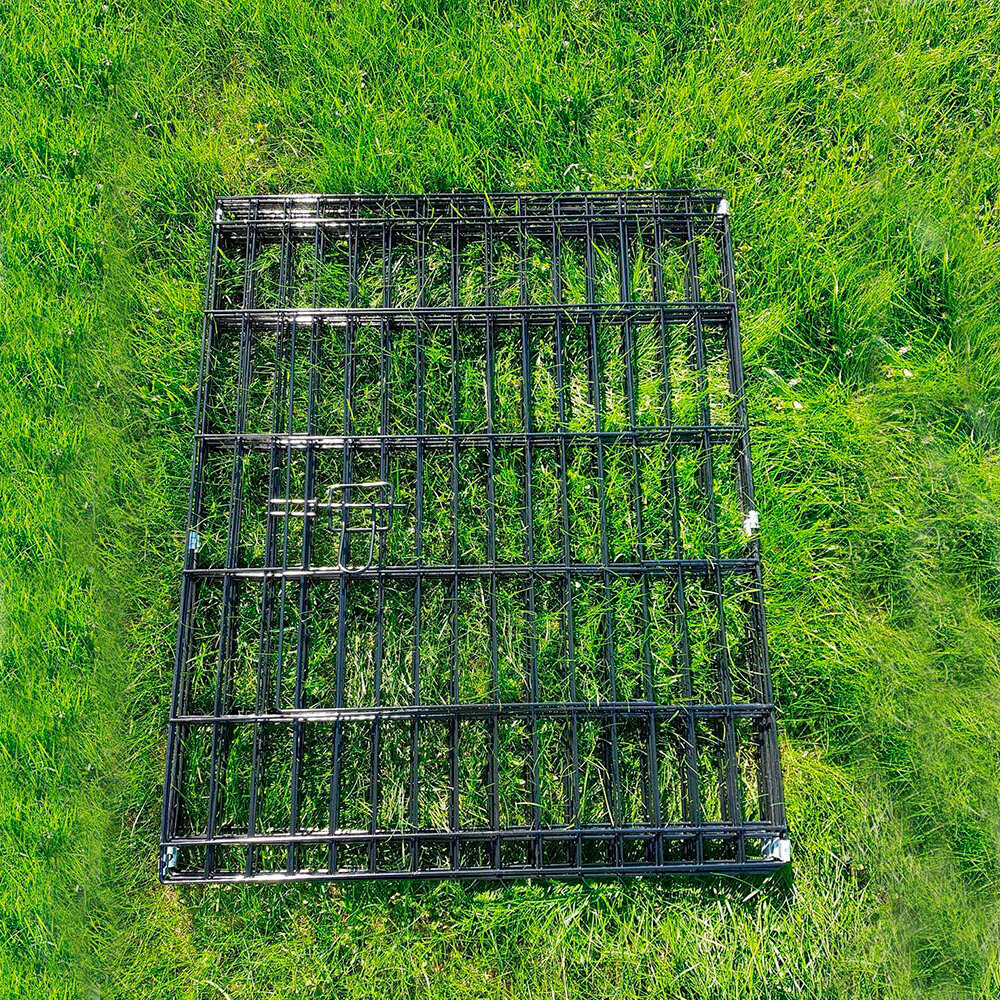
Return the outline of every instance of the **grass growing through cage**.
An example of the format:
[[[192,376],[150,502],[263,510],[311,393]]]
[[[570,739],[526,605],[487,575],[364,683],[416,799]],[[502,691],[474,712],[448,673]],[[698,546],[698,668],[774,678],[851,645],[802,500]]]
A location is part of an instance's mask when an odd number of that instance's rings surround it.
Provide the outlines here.
[[[996,42],[989,6],[933,4],[665,4],[472,7],[218,3],[69,5],[15,2],[3,10],[0,274],[2,641],[0,978],[23,996],[481,996],[994,997],[998,991],[997,756],[997,399]],[[785,779],[797,864],[789,900],[744,884],[470,887],[279,887],[181,892],[155,884],[159,802],[211,197],[220,192],[553,188],[674,184],[722,187],[732,204]],[[652,587],[649,649],[663,700],[679,690],[669,581]],[[389,791],[378,807],[386,825],[408,823],[410,805],[392,762],[405,759],[411,733],[389,725],[380,735]],[[506,698],[520,697],[518,599],[499,597],[500,678]],[[594,552],[591,452],[572,454],[571,502],[583,552]],[[329,239],[312,281],[321,302],[348,302],[343,241]],[[574,791],[560,784],[560,748],[573,734],[558,731],[545,740],[544,807],[554,817]],[[685,760],[659,757],[662,815],[680,815]],[[485,828],[484,775],[461,770],[460,813]],[[459,300],[485,302],[485,261],[470,241]],[[518,510],[526,459],[498,471],[497,510]],[[351,698],[372,698],[360,679],[375,659],[358,610]],[[389,646],[385,698],[407,696],[402,646]],[[593,427],[593,405],[571,379],[565,406],[575,428]],[[499,526],[498,558],[516,559],[525,532],[516,516]],[[236,309],[243,249],[230,247],[219,279]],[[389,426],[412,433],[417,400],[395,392]],[[663,299],[685,299],[683,250],[675,249]],[[545,683],[563,684],[558,650],[540,636]],[[494,734],[474,723],[458,734],[472,761]],[[401,351],[393,378],[412,386],[415,344]],[[382,599],[405,626],[413,594],[389,592]],[[690,415],[702,408],[704,386],[688,384],[678,403]],[[465,643],[489,595],[467,594]],[[565,329],[569,353],[585,361],[587,330]],[[287,848],[264,847],[253,864],[287,865]],[[480,420],[486,402],[462,396],[466,427]],[[662,499],[653,474],[642,480],[647,509]],[[519,430],[520,410],[513,402],[493,419]],[[501,381],[520,364],[516,346],[498,363]],[[367,846],[352,844],[343,863],[365,865]],[[393,542],[408,551],[410,524],[400,519]],[[547,621],[563,614],[556,595],[545,595]],[[521,778],[514,768],[508,801],[518,809]],[[384,294],[382,275],[371,274],[365,294]],[[335,405],[320,416],[332,428],[344,417]],[[692,608],[706,603],[702,583],[691,587]],[[566,301],[586,279],[579,261]],[[329,620],[315,656],[329,656]],[[711,644],[709,625],[688,640]]]

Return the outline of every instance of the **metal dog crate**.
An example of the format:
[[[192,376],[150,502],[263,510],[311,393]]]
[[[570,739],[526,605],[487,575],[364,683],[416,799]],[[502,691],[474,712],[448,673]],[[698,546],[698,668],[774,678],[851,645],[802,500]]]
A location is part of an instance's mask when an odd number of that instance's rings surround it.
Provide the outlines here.
[[[788,859],[773,706],[769,677],[728,208],[718,192],[663,191],[610,193],[226,198],[217,202],[212,234],[186,556],[167,752],[160,875],[171,882],[429,877],[597,876],[716,871],[767,872]]]

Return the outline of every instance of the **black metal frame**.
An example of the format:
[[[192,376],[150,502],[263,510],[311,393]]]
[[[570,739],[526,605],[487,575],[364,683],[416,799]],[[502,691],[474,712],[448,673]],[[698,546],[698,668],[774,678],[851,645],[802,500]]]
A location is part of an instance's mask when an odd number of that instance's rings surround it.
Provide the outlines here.
[[[768,872],[788,857],[766,638],[728,208],[717,191],[546,194],[225,198],[217,201],[213,225],[185,564],[166,762],[160,876],[172,882],[413,877],[599,876],[713,871]]]

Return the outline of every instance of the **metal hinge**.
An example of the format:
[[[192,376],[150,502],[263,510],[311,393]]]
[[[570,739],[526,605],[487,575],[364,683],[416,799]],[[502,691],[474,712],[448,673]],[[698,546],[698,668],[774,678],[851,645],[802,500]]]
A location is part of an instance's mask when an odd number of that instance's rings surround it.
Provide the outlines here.
[[[164,848],[162,862],[162,866],[164,873],[175,870],[178,864],[179,856],[179,848],[176,846],[168,846]]]
[[[764,845],[763,853],[765,858],[783,864],[789,863],[791,859],[791,844],[789,839],[785,838],[775,838]]]

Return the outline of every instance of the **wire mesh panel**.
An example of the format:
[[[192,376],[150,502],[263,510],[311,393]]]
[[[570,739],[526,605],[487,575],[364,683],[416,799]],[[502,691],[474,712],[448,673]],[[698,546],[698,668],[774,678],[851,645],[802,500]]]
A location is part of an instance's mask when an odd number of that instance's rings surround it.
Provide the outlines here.
[[[213,229],[186,557],[166,766],[161,877],[173,881],[440,876],[599,875],[714,870],[767,871],[785,860],[785,823],[767,655],[728,212],[718,192],[232,198],[218,201]]]

